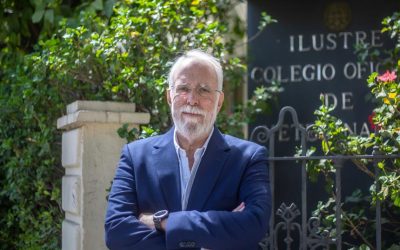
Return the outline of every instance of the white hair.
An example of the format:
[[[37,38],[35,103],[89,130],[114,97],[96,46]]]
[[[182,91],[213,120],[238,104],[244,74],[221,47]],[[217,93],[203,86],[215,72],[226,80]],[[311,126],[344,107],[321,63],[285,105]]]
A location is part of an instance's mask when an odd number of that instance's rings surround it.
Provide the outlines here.
[[[193,49],[193,50],[188,51],[181,56],[176,59],[170,70],[168,77],[168,81],[169,87],[172,87],[174,83],[174,79],[173,78],[175,73],[182,65],[186,60],[193,59],[195,60],[204,62],[210,65],[215,71],[217,78],[218,90],[222,91],[223,83],[223,73],[221,65],[218,59],[211,55],[207,53],[197,49]]]

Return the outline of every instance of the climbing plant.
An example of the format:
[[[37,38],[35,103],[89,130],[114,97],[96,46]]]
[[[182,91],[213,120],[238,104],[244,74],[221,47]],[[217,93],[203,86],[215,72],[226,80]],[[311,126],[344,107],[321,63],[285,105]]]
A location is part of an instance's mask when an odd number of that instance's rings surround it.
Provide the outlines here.
[[[332,114],[333,108],[324,104],[323,95],[321,97],[322,104],[319,109],[315,111],[316,119],[313,131],[319,137],[323,153],[329,155],[364,155],[373,153],[387,155],[399,155],[400,141],[400,81],[398,74],[400,67],[399,53],[400,43],[398,39],[400,32],[400,13],[397,12],[383,20],[382,32],[388,33],[390,37],[394,38],[396,43],[393,49],[387,58],[380,59],[382,64],[386,68],[386,72],[376,72],[370,75],[366,82],[369,88],[375,107],[369,118],[371,129],[375,131],[368,137],[364,137],[350,134],[348,129],[341,119]],[[400,236],[400,229],[399,225],[400,219],[400,158],[396,158],[383,160],[378,163],[379,172],[377,177],[373,169],[371,169],[372,162],[366,159],[356,159],[352,160],[355,166],[360,170],[360,174],[369,176],[372,184],[369,193],[365,194],[357,189],[352,195],[346,198],[343,204],[343,233],[354,242],[348,244],[356,249],[374,249],[375,241],[375,221],[367,214],[374,214],[375,204],[378,199],[382,204],[382,220],[383,236],[382,249],[396,249],[400,247],[398,240]],[[328,192],[332,192],[334,184],[331,173],[336,172],[332,161],[312,161],[308,166],[308,170],[312,178],[316,180],[318,175],[322,175],[327,179],[326,185]],[[314,214],[320,217],[326,227],[334,234],[335,217],[334,213],[335,207],[334,196],[325,203],[320,202]],[[362,57],[371,56],[376,57],[376,53],[364,53]]]

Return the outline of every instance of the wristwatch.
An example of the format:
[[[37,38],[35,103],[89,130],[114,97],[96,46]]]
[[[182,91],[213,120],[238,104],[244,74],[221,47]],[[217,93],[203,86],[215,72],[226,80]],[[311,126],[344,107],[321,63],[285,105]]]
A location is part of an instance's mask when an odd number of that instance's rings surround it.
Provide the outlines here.
[[[153,216],[153,220],[156,230],[160,231],[164,231],[163,230],[161,226],[161,222],[165,219],[168,218],[169,214],[168,210],[159,210],[161,211],[157,211]]]

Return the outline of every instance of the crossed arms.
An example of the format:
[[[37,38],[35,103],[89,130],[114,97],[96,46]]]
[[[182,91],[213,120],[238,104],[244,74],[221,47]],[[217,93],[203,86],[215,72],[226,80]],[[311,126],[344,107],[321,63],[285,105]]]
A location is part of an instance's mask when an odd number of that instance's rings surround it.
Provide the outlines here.
[[[126,146],[123,151],[110,194],[105,224],[107,246],[111,249],[170,249],[189,248],[228,249],[256,249],[258,243],[266,233],[269,219],[270,207],[270,194],[268,177],[266,165],[266,148],[258,147],[249,160],[243,172],[238,190],[238,198],[244,203],[230,211],[213,210],[203,211],[179,211],[171,212],[164,224],[165,232],[160,232],[154,229],[151,218],[152,214],[146,214],[139,210],[137,191],[134,167],[129,151]]]

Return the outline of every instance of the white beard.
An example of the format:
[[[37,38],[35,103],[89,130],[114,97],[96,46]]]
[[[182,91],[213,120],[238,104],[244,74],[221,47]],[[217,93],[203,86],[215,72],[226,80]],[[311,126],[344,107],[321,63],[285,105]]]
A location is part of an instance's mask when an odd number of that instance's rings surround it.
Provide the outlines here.
[[[218,104],[217,102],[215,106],[211,112],[206,112],[202,110],[197,107],[188,105],[183,106],[175,110],[174,105],[172,105],[172,116],[177,132],[186,138],[191,139],[196,139],[208,136],[215,122],[217,113]],[[203,118],[203,122],[201,122],[195,117],[191,118],[191,117],[186,116],[182,119],[182,112],[197,114],[201,115]]]

